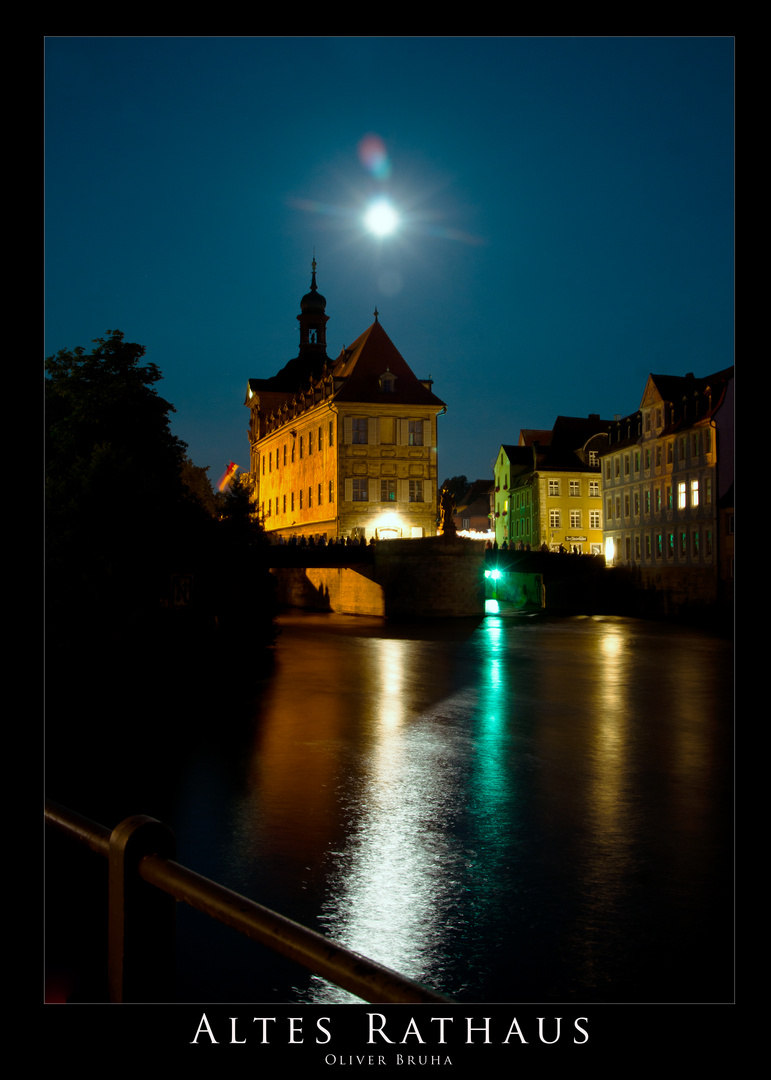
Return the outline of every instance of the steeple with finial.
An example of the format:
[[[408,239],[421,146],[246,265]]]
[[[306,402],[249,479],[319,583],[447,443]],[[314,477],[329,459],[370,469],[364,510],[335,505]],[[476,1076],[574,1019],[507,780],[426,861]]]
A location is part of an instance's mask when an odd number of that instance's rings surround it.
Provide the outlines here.
[[[312,274],[310,291],[303,296],[300,303],[301,312],[297,317],[300,324],[300,356],[309,355],[326,357],[326,334],[325,330],[328,317],[325,313],[326,299],[318,290],[316,279],[316,270],[317,266],[314,249],[314,256],[312,260]]]

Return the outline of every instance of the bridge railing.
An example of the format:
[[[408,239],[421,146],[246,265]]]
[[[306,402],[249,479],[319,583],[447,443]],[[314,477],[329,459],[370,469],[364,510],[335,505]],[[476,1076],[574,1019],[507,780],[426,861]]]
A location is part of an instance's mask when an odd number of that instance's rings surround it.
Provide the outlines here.
[[[61,806],[47,801],[45,809],[45,824],[108,860],[108,987],[111,1002],[173,1001],[176,902],[182,902],[297,963],[369,1003],[431,1003],[451,1000],[277,913],[174,862],[175,842],[171,829],[146,815],[129,817],[111,830]]]

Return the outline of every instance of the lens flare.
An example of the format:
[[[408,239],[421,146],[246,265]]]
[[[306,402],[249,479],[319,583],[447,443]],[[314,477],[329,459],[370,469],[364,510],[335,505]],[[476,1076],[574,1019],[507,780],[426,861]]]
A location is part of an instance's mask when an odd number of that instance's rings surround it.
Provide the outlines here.
[[[384,142],[378,135],[368,134],[359,141],[358,148],[359,159],[364,168],[376,178],[380,180],[386,179],[390,175],[391,169]]]
[[[218,490],[221,492],[230,488],[232,481],[239,467],[237,464],[231,461],[222,475],[218,483]]]

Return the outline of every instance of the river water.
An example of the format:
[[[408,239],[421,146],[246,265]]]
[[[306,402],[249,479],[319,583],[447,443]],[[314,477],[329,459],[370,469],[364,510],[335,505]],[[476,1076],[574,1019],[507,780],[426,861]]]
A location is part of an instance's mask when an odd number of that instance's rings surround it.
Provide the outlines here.
[[[375,619],[295,612],[281,617],[274,672],[254,684],[255,704],[234,730],[226,708],[212,718],[207,736],[188,752],[171,810],[180,862],[450,997],[469,1002],[724,1002],[732,999],[733,661],[731,642],[691,629],[627,618],[551,618],[489,614],[483,619],[396,625]],[[180,905],[178,1001],[346,1002],[355,999]],[[229,677],[249,681],[249,666],[239,659]]]

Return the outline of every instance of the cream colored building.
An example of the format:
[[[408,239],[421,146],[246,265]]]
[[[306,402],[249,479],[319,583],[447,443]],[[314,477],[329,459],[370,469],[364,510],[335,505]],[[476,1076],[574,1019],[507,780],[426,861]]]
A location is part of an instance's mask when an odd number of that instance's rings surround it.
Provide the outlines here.
[[[499,548],[505,540],[508,548],[561,550],[586,554],[601,554],[603,539],[603,508],[601,488],[600,452],[607,444],[607,422],[591,414],[588,418],[558,417],[552,430],[522,429],[517,445],[502,445],[495,463],[494,521]]]
[[[733,550],[733,367],[706,377],[650,375],[638,411],[615,421],[610,428],[610,440],[603,454],[603,499],[605,506],[605,553],[609,563],[621,567],[710,569],[718,580],[719,551]],[[721,528],[721,522],[730,522],[731,535]],[[722,568],[724,575],[733,574],[730,564]]]
[[[300,301],[300,354],[271,379],[249,379],[245,404],[250,408],[250,473],[255,482],[256,502],[267,532],[285,540],[293,537],[379,539],[431,536],[437,532],[437,417],[447,409],[433,392],[431,379],[418,379],[381,326],[376,310],[374,323],[332,362],[326,355],[326,299],[318,292],[314,260],[311,289]]]

